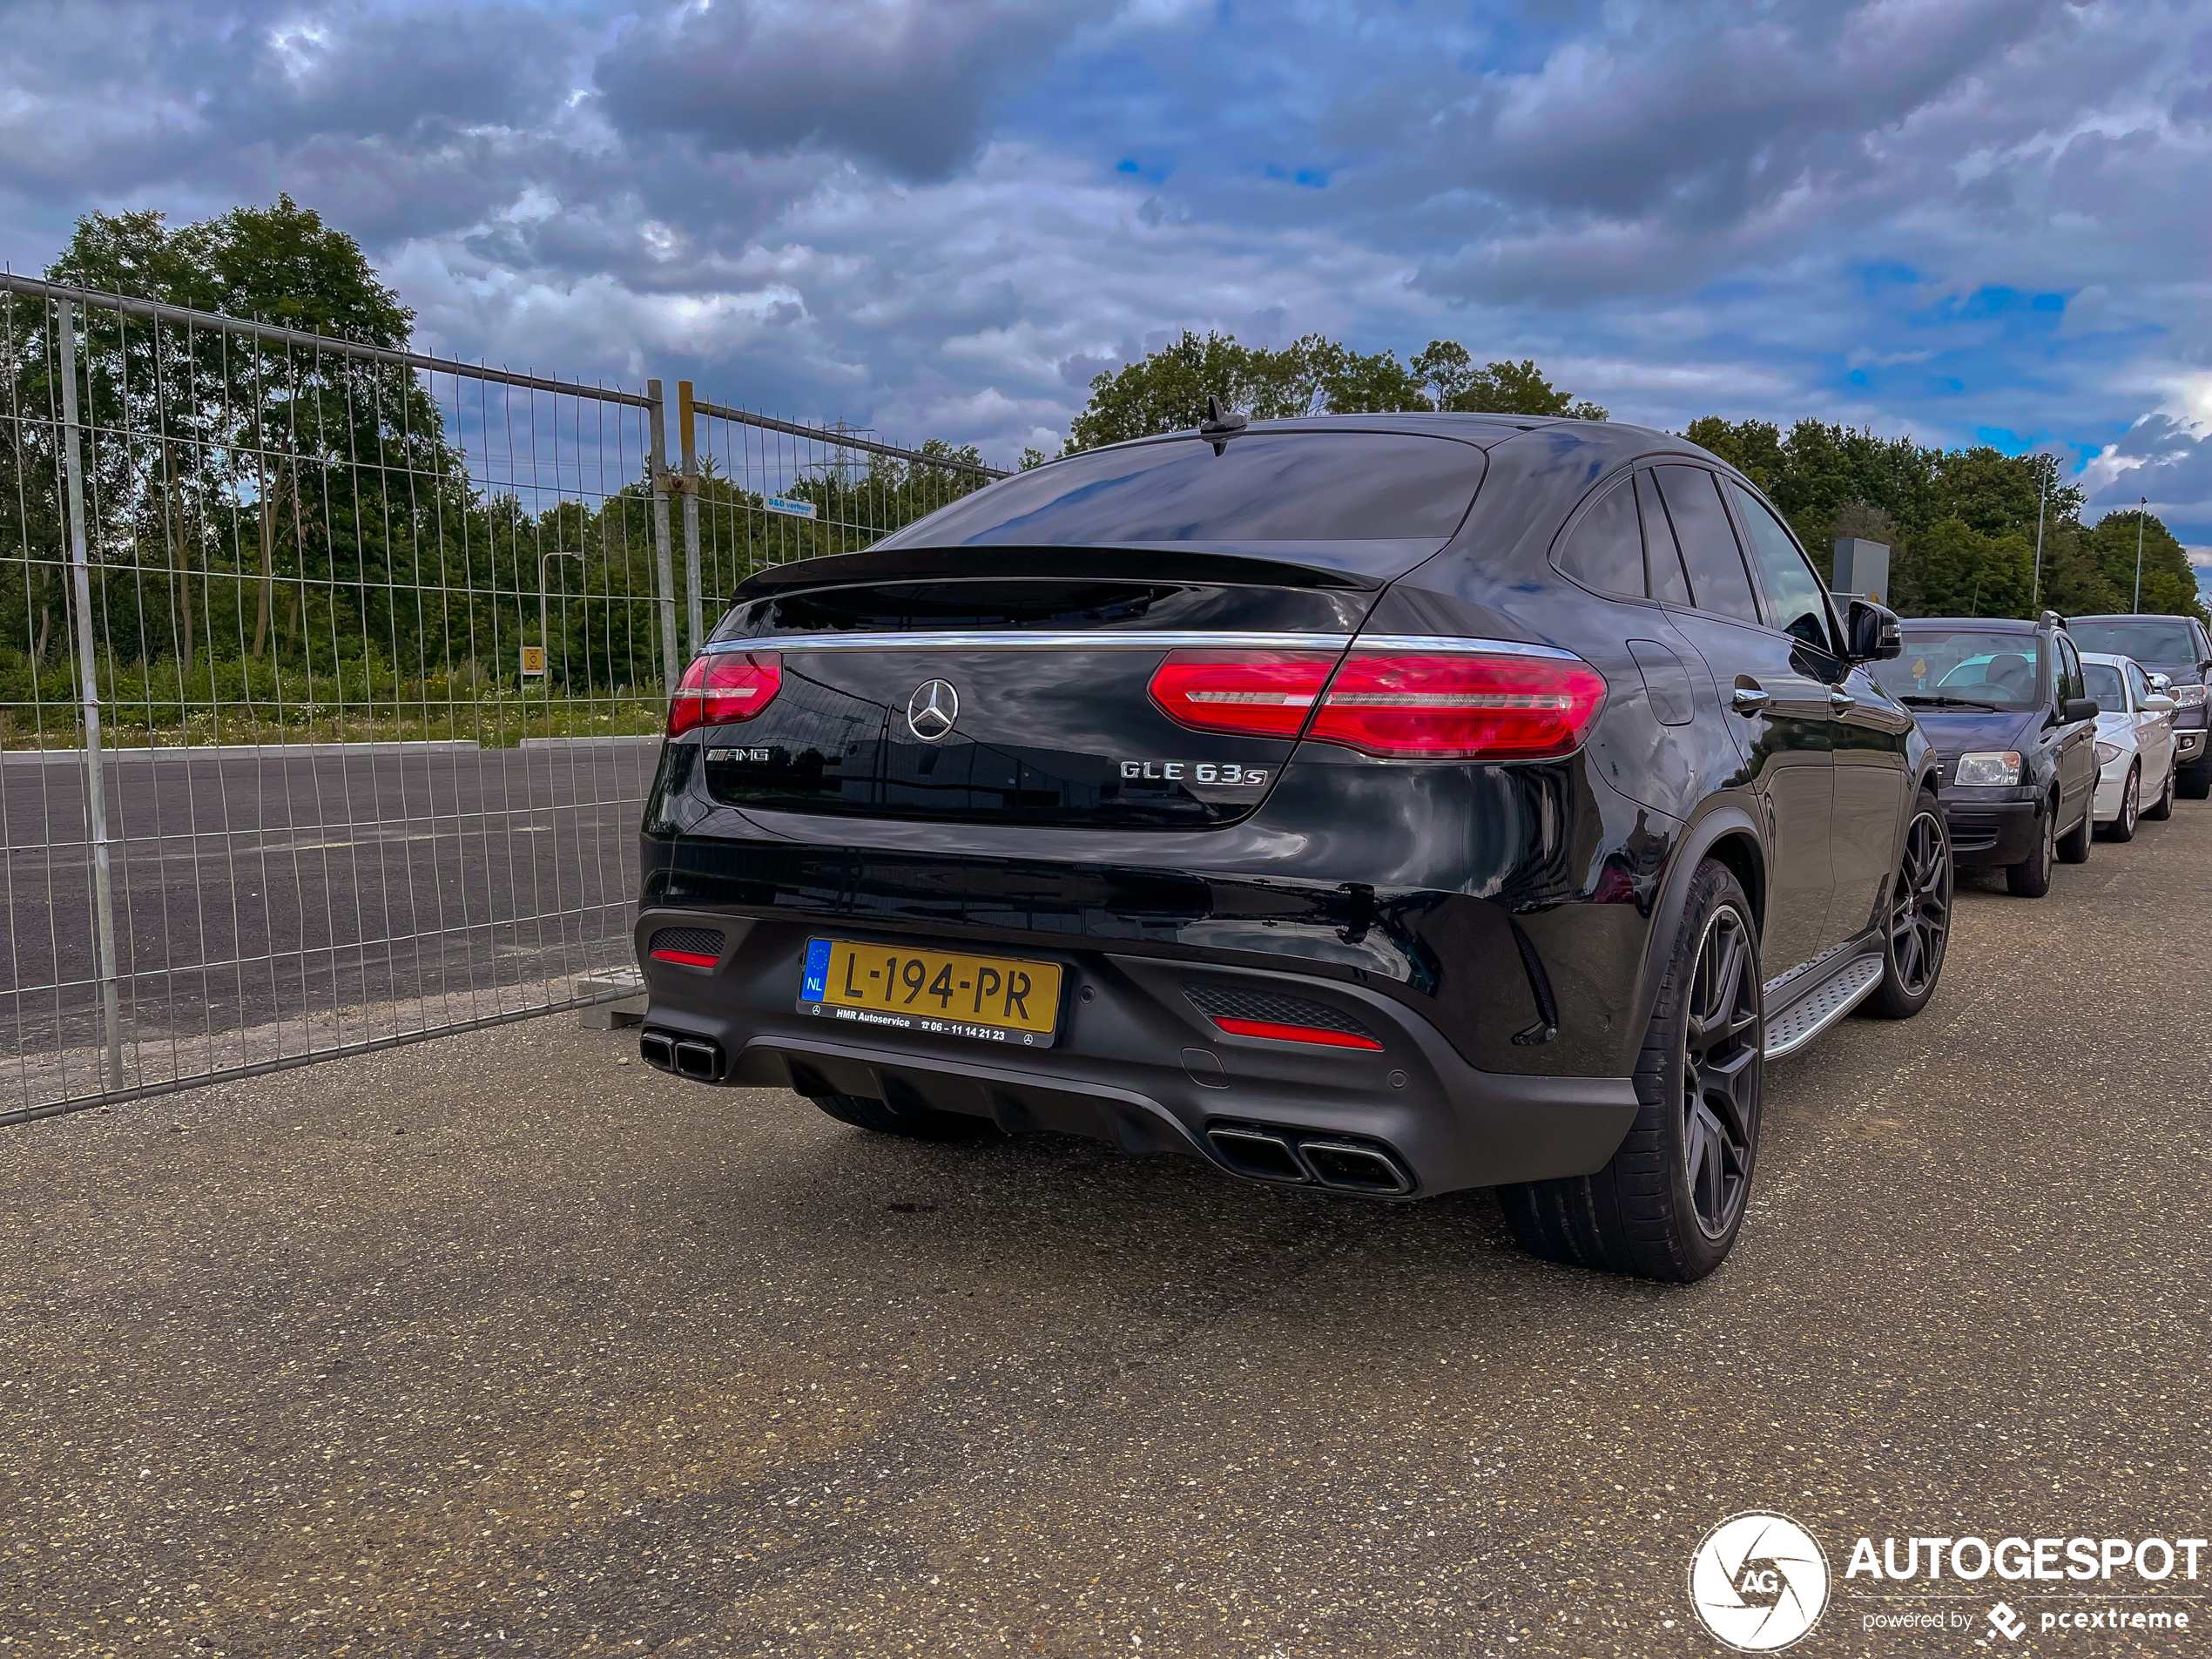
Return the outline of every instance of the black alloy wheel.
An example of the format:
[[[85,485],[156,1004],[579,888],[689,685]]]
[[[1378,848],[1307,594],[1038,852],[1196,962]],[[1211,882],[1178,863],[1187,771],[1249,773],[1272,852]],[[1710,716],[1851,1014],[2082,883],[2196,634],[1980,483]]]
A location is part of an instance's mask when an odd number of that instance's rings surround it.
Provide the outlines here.
[[[1498,1194],[1506,1219],[1523,1249],[1550,1261],[1678,1283],[1703,1278],[1724,1261],[1743,1224],[1757,1162],[1764,1049],[1764,1011],[1754,912],[1743,887],[1724,864],[1708,858],[1692,877],[1634,1076],[1638,1112],[1611,1161],[1595,1174],[1501,1186]]]
[[[2141,772],[2138,765],[2131,768],[2125,781],[2120,813],[2107,832],[2109,839],[2119,844],[2133,840],[2141,815]]]
[[[1715,910],[1707,925],[1689,986],[1682,1061],[1684,1170],[1699,1229],[1709,1240],[1726,1238],[1738,1222],[1748,1194],[1757,1130],[1764,1027],[1747,919],[1731,905]]]
[[[1932,995],[1943,965],[1952,914],[1953,870],[1944,819],[1932,797],[1923,793],[1907,829],[1886,914],[1885,963],[1883,981],[1864,1006],[1865,1011],[1880,1018],[1907,1018],[1918,1013]]]

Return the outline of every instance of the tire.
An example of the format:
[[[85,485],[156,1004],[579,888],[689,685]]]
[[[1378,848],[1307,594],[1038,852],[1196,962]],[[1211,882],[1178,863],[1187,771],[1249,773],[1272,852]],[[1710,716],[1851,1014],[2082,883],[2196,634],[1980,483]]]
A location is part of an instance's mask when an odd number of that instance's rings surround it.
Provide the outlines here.
[[[2080,819],[2075,828],[2059,838],[2056,850],[2060,860],[2069,865],[2082,865],[2089,860],[2094,833],[2093,790],[2085,800]]]
[[[2155,821],[2165,821],[2171,818],[2176,786],[2176,769],[2170,762],[2161,794],[2152,805],[2143,810],[2142,817]]]
[[[1923,791],[1916,802],[1913,819],[1908,823],[1885,914],[1885,970],[1881,983],[1861,1006],[1862,1011],[1875,1017],[1903,1020],[1919,1014],[1932,995],[1944,962],[1952,914],[1953,872],[1944,815],[1933,793]]]
[[[2048,811],[2040,815],[2042,820],[2036,851],[2027,859],[2005,867],[2008,892],[2016,897],[2040,898],[2048,893],[2056,858],[2056,803],[2053,802]]]
[[[2106,829],[2107,838],[2117,844],[2133,840],[2141,813],[2141,770],[2138,765],[2132,767],[2125,782],[2120,811],[2116,818]]]
[[[1725,1259],[1740,1229],[1756,1169],[1763,1076],[1764,1015],[1752,907],[1735,877],[1716,860],[1707,860],[1696,871],[1634,1078],[1640,1110],[1608,1165],[1593,1175],[1507,1186],[1499,1192],[1506,1218],[1521,1247],[1548,1261],[1671,1282],[1692,1282],[1711,1272]]]
[[[2202,800],[2212,796],[2212,765],[2199,764],[2180,772],[2178,792],[2182,799]]]
[[[948,1142],[972,1139],[997,1132],[997,1126],[991,1119],[928,1109],[894,1112],[884,1103],[862,1097],[836,1095],[811,1097],[814,1104],[831,1117],[856,1128],[923,1141]]]

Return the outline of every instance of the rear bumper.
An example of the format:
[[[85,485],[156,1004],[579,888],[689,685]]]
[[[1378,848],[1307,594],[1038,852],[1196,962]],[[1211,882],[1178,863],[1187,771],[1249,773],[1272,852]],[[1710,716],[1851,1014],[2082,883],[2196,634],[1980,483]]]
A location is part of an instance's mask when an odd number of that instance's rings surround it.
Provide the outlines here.
[[[2011,865],[2033,855],[2041,829],[2041,799],[2027,789],[1957,790],[1946,802],[1946,819],[1955,864],[1970,867]]]
[[[1131,1152],[1190,1151],[1238,1176],[1266,1179],[1267,1158],[1238,1156],[1254,1140],[1209,1136],[1221,1129],[1381,1148],[1407,1173],[1411,1196],[1595,1171],[1613,1155],[1637,1111],[1630,1079],[1503,1075],[1471,1067],[1434,1027],[1401,1002],[1340,980],[1116,951],[1023,948],[1013,954],[1057,960],[1068,971],[1055,1046],[1028,1049],[800,1013],[797,998],[806,941],[822,928],[671,907],[642,913],[637,933],[651,996],[645,1031],[715,1044],[721,1082],[876,1099],[896,1109],[934,1109],[992,1119],[1007,1131],[1055,1130],[1108,1140]],[[1382,1047],[1369,1051],[1232,1035],[1215,1027],[1190,995],[1190,988],[1296,998],[1359,1024]],[[716,927],[726,941],[712,968],[653,961],[643,946],[662,927]],[[1310,1162],[1285,1162],[1286,1179],[1305,1179]],[[839,925],[840,936],[868,939],[870,932]]]

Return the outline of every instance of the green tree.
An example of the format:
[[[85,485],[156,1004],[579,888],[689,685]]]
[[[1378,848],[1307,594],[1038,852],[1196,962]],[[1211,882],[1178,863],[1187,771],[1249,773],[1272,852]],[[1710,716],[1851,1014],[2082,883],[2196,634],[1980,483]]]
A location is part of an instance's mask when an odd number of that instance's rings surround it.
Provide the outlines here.
[[[1073,422],[1066,452],[1158,434],[1192,429],[1204,419],[1210,395],[1255,419],[1279,419],[1325,414],[1385,413],[1432,408],[1605,419],[1605,408],[1554,388],[1533,361],[1493,362],[1477,368],[1464,346],[1438,340],[1405,364],[1391,351],[1364,354],[1317,334],[1278,348],[1246,347],[1228,334],[1185,331],[1177,341],[1090,381],[1090,398]]]
[[[2109,513],[2087,532],[2087,553],[2116,597],[2115,610],[2134,609],[2139,532],[2141,543],[2141,608],[2143,611],[2204,617],[2205,613],[2185,549],[2155,515],[2139,509]]]
[[[1187,330],[1172,344],[1091,380],[1089,401],[1072,423],[1068,446],[1070,452],[1157,434],[1193,428],[1205,418],[1208,396],[1218,396],[1226,407],[1248,408],[1255,390],[1251,351],[1231,336],[1210,331],[1202,337]]]
[[[1904,550],[1918,590],[1917,608],[1927,614],[1973,617],[2015,617],[2027,614],[2033,578],[2033,544],[2027,536],[1988,536],[1952,517],[1908,537]]]
[[[2088,550],[2087,533],[2077,522],[2047,523],[2040,595],[2033,608],[2055,610],[2064,615],[2098,614],[2126,610],[2128,597],[2112,585]]]
[[[1689,441],[1732,464],[1763,489],[1771,491],[1786,462],[1779,428],[1774,423],[1751,419],[1732,423],[1716,416],[1705,416],[1691,422],[1684,435]]]
[[[2033,536],[2040,503],[2046,523],[2067,521],[2079,515],[2083,497],[2080,489],[2058,481],[2058,457],[2044,455],[2011,456],[1986,445],[1946,452],[1932,452],[1936,509],[1986,535],[2026,534]]]
[[[2114,514],[2090,532],[2080,523],[2083,491],[2061,477],[2058,457],[2047,455],[2008,455],[1987,445],[1946,450],[1808,419],[1783,432],[1770,422],[1707,416],[1691,422],[1684,435],[1749,475],[1776,502],[1827,578],[1836,538],[1853,535],[1892,546],[1892,601],[1905,614],[2027,615],[2040,606],[2073,613],[2127,607],[2133,590],[2135,517]],[[2146,610],[2200,614],[2193,574],[2178,543],[2153,519],[2145,536],[2143,602]],[[2044,542],[2040,586],[2034,556],[2040,516]]]
[[[1478,368],[1466,347],[1457,341],[1433,341],[1410,361],[1411,377],[1426,395],[1426,407],[1458,412],[1475,412],[1605,420],[1608,413],[1603,407],[1554,387],[1532,360],[1494,361]]]

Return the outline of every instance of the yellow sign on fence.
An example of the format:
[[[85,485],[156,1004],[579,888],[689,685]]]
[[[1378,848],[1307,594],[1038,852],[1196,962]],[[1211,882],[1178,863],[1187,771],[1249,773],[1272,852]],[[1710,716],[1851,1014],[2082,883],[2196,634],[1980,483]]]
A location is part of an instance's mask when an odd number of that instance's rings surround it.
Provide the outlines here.
[[[545,651],[543,645],[523,645],[521,649],[521,672],[523,677],[542,676],[545,673]]]

